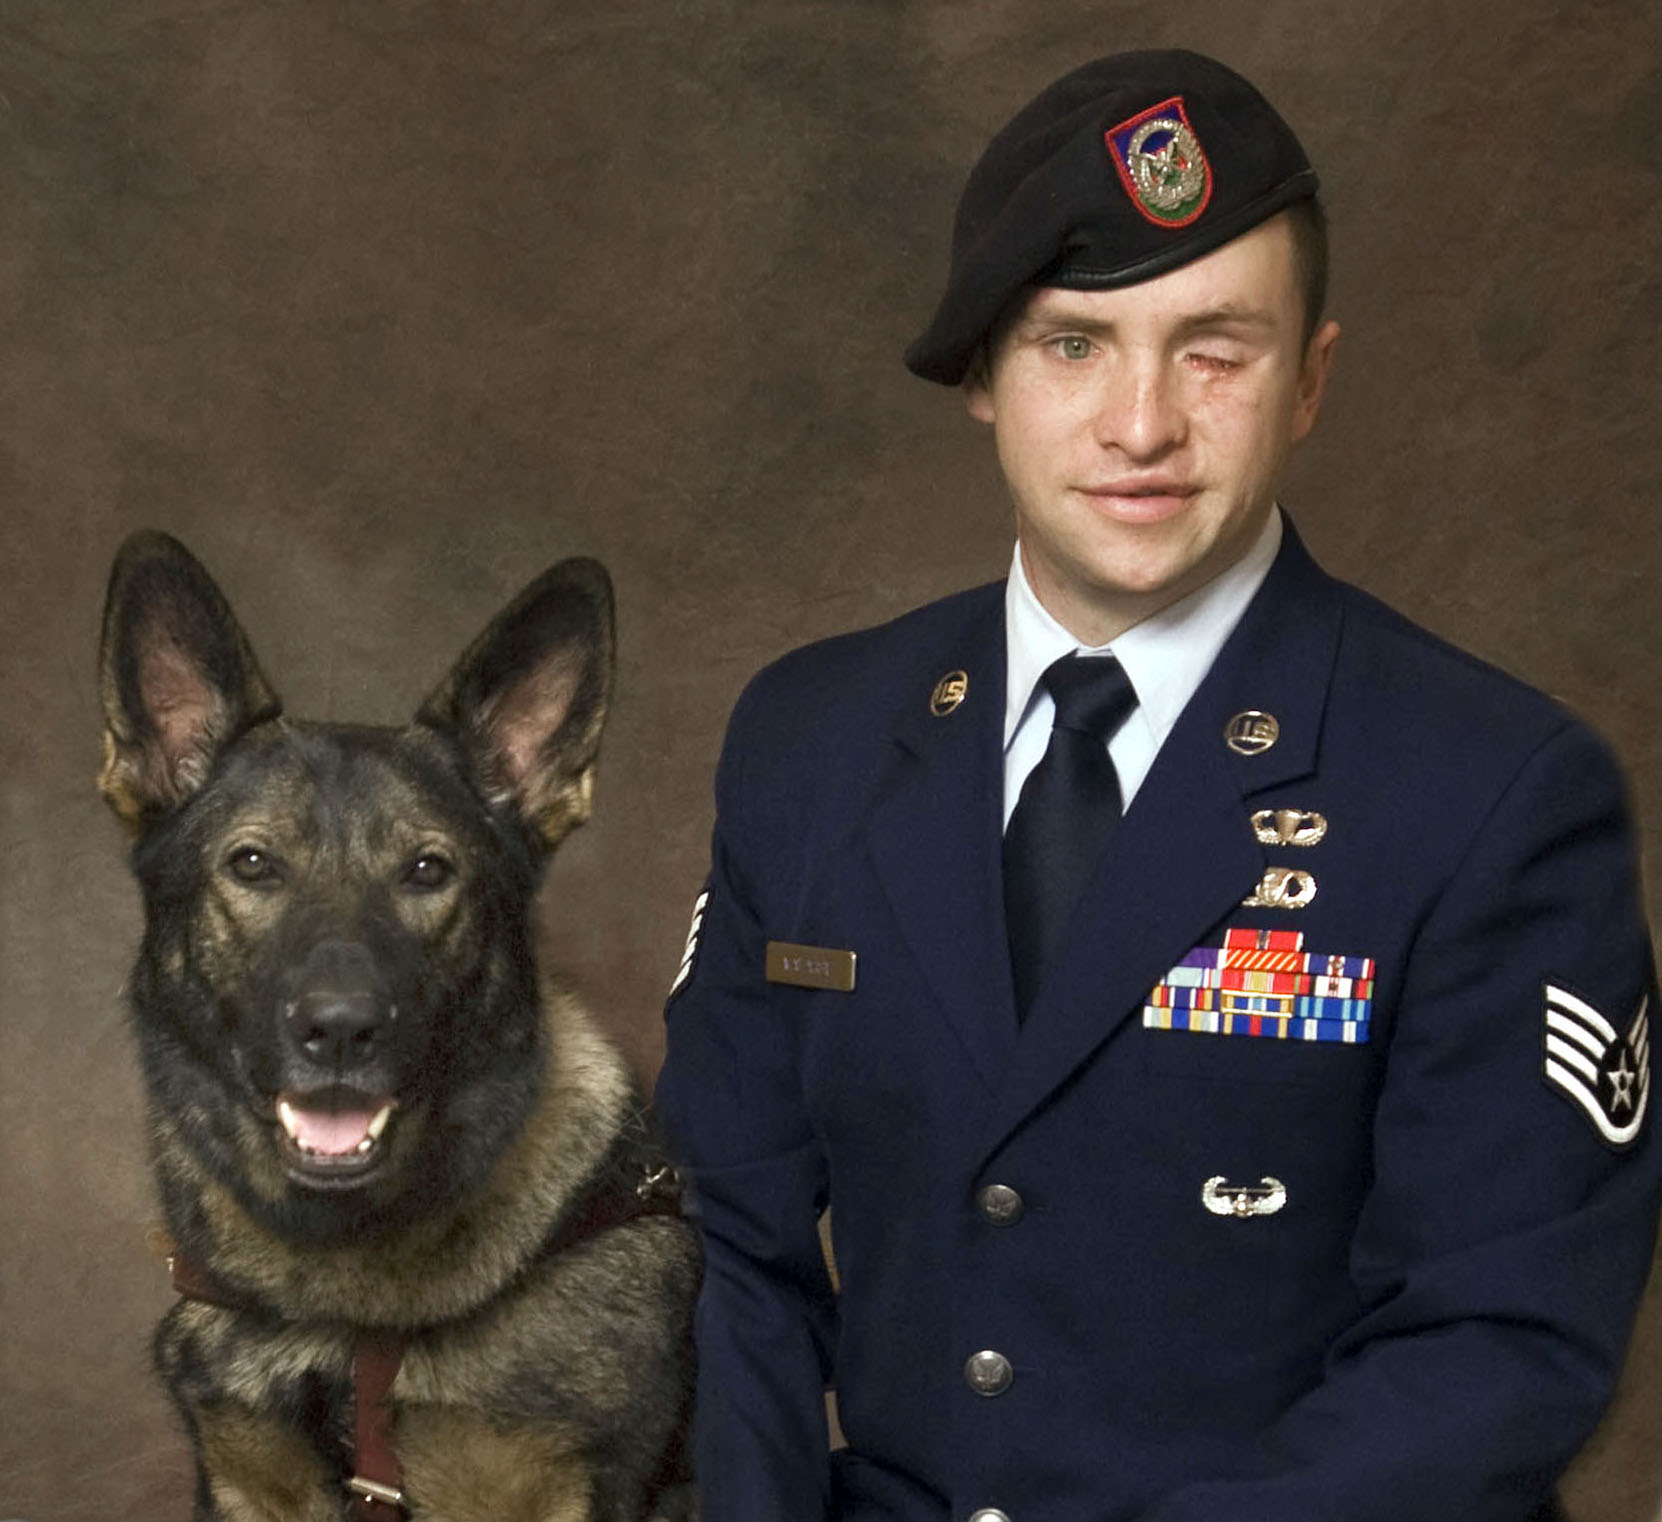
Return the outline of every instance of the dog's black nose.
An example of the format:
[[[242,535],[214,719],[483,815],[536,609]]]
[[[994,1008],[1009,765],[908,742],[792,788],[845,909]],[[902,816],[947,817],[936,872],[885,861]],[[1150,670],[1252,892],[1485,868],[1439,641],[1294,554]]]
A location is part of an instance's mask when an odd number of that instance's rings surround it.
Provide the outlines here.
[[[361,1065],[375,1055],[384,1022],[378,1002],[371,994],[324,990],[305,993],[290,1003],[286,1011],[293,1039],[314,1062],[337,1070]]]
[[[374,959],[364,946],[356,941],[327,940],[316,945],[303,963],[298,985],[284,1005],[283,1014],[291,1042],[316,1064],[338,1070],[361,1066],[378,1055],[392,1010],[382,997]]]

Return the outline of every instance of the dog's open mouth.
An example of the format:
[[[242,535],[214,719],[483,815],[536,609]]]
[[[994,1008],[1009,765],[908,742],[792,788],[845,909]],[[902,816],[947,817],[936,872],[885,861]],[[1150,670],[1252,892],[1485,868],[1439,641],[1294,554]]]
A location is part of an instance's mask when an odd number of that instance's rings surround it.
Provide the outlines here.
[[[381,1159],[384,1138],[397,1101],[385,1096],[368,1096],[342,1088],[313,1093],[279,1095],[276,1108],[284,1155],[290,1169],[310,1181],[323,1182],[354,1179],[374,1169]]]

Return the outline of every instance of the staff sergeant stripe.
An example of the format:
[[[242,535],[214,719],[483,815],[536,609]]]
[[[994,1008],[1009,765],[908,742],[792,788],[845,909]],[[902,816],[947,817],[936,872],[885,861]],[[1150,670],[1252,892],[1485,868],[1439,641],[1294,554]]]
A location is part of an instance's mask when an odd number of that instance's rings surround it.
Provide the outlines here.
[[[698,950],[703,917],[710,896],[707,888],[696,898],[682,961],[669,992],[669,998],[678,993],[690,977]]]
[[[1606,1144],[1623,1151],[1637,1139],[1647,1111],[1650,1086],[1648,1000],[1642,1000],[1625,1037],[1594,1006],[1563,989],[1545,984],[1543,1077],[1585,1114]]]
[[[1574,1067],[1584,1075],[1586,1079],[1596,1087],[1599,1076],[1599,1068],[1597,1063],[1585,1054],[1557,1036],[1549,1034],[1546,1039],[1546,1049],[1549,1054]]]
[[[1579,1044],[1596,1060],[1601,1057],[1608,1044],[1608,1040],[1615,1038],[1613,1029],[1604,1043],[1595,1038],[1584,1026],[1554,1010],[1549,1002],[1546,1014],[1546,1022],[1550,1031],[1558,1033]],[[1549,1035],[1549,1046],[1552,1039]]]
[[[1547,985],[1546,993],[1549,1006],[1555,1005],[1567,1014],[1577,1017],[1595,1030],[1603,1039],[1602,1045],[1617,1039],[1618,1032],[1601,1013],[1578,997],[1552,985]]]

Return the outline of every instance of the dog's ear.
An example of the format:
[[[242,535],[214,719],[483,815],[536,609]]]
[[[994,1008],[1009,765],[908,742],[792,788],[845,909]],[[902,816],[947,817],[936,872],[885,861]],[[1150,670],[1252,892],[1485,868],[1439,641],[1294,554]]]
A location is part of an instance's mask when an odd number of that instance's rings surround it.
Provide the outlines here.
[[[202,786],[222,746],[252,725],[278,716],[282,706],[262,674],[225,598],[203,567],[176,539],[157,531],[134,533],[121,546],[112,569],[102,627],[100,682],[106,729],[99,788],[118,816],[136,834],[155,818],[189,799]]]
[[[594,768],[611,689],[614,660],[613,596],[608,572],[594,559],[576,558],[560,562],[534,581],[485,629],[419,711],[416,721],[455,736],[468,753],[479,790],[492,807],[511,809],[544,847],[550,848],[590,815]]]

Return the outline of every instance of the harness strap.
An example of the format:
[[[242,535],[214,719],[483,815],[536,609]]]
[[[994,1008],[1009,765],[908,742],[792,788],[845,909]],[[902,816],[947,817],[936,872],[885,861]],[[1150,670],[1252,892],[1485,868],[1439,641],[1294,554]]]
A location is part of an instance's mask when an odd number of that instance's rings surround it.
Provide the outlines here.
[[[396,1331],[377,1329],[358,1332],[353,1353],[354,1433],[354,1472],[346,1487],[354,1494],[353,1509],[357,1522],[392,1522],[406,1513],[401,1465],[392,1444],[390,1428],[391,1408],[388,1398],[404,1356],[405,1338]]]
[[[172,1289],[183,1299],[194,1300],[233,1310],[245,1308],[249,1302],[219,1280],[210,1275],[179,1249],[170,1245],[166,1253],[166,1262],[171,1278]]]

